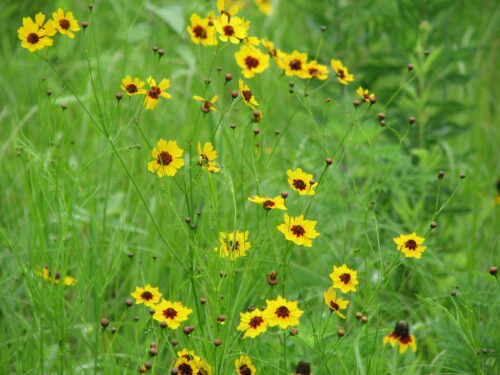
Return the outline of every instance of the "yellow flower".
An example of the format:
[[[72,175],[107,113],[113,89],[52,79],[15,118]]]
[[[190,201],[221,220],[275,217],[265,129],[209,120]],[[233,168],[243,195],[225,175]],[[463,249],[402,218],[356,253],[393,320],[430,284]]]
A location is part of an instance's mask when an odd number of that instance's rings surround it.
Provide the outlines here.
[[[349,268],[345,264],[338,267],[333,265],[333,272],[329,275],[333,282],[333,288],[339,289],[342,293],[346,293],[350,291],[356,291],[356,285],[359,284],[357,277],[357,272]]]
[[[183,350],[178,352],[177,354],[179,358],[183,358],[182,357],[190,361],[198,362],[201,361],[201,358],[195,354],[195,352],[191,350],[192,351],[186,350],[188,349],[183,349]]]
[[[217,164],[214,160],[218,158],[218,154],[213,148],[212,142],[206,142],[202,149],[200,141],[198,144],[199,164],[202,168],[207,169],[211,172],[219,172],[220,169]]]
[[[281,196],[277,196],[274,198],[261,197],[255,194],[253,198],[248,198],[249,201],[257,203],[262,205],[265,210],[278,209],[283,210],[287,210],[284,198]]]
[[[147,110],[152,110],[157,106],[160,96],[165,98],[169,100],[172,96],[165,91],[170,87],[170,79],[162,79],[158,86],[155,81],[150,75],[147,80],[147,82],[150,87],[144,100],[144,104]]]
[[[212,367],[204,360],[202,360],[195,363],[198,368],[198,373],[197,371],[196,375],[211,375],[213,372]]]
[[[399,354],[404,354],[407,350],[409,346],[414,353],[417,349],[417,346],[415,336],[409,333],[409,324],[405,321],[400,321],[396,323],[394,331],[387,335],[383,338],[383,342],[384,346],[388,343],[393,347],[397,344],[399,344]]]
[[[320,80],[324,80],[328,78],[328,70],[327,66],[320,64],[315,60],[314,60],[307,63],[305,68],[308,74],[308,78],[316,78]]]
[[[160,139],[157,143],[157,147],[153,148],[152,153],[152,157],[157,159],[148,163],[148,170],[156,174],[160,177],[166,176],[173,176],[176,174],[178,169],[184,166],[184,161],[182,158],[183,150],[177,146],[176,141],[167,141]]]
[[[368,89],[363,89],[363,87],[359,86],[359,87],[356,91],[357,94],[361,97],[364,102],[368,102],[369,103],[371,98],[373,98],[376,96],[372,93],[370,94]]]
[[[338,81],[343,84],[347,85],[348,83],[349,82],[354,81],[354,75],[350,74],[349,73],[347,68],[342,64],[341,60],[337,60],[333,59],[329,62],[332,68],[335,72],[338,78]]]
[[[234,54],[237,63],[242,69],[242,73],[246,78],[250,78],[254,77],[256,73],[261,73],[266,70],[269,66],[269,55],[264,54],[256,48],[250,45],[242,45],[239,51]]]
[[[295,171],[287,170],[288,182],[291,188],[296,191],[301,195],[315,195],[315,189],[317,185],[313,179],[313,175],[303,172],[301,168],[297,168]]]
[[[245,256],[247,251],[251,248],[251,244],[248,241],[249,231],[241,232],[238,231],[234,232],[224,233],[226,232],[220,232],[219,237],[221,246],[215,250],[219,251],[219,255],[223,258],[228,257],[232,260],[242,256]]]
[[[242,355],[240,355],[240,356],[235,362],[236,371],[238,375],[255,375],[257,371],[253,364],[252,363],[250,357]]]
[[[281,58],[277,61],[279,66],[282,68],[287,76],[296,76],[300,78],[308,78],[309,74],[308,70],[306,69],[308,57],[306,53],[301,53],[295,50],[290,54],[282,54]]]
[[[56,34],[56,27],[54,21],[48,20],[44,25],[45,15],[41,13],[35,14],[35,21],[30,17],[23,17],[23,25],[17,31],[19,39],[22,41],[22,47],[28,49],[31,53],[51,45],[53,45],[53,40],[48,37]]]
[[[217,110],[214,106],[213,104],[218,101],[219,96],[215,95],[211,100],[208,100],[202,97],[194,95],[193,98],[194,100],[203,102],[201,108],[202,112],[207,113],[211,111],[217,112]]]
[[[283,52],[278,49],[274,48],[274,43],[270,41],[266,38],[260,40],[263,46],[267,51],[270,57],[274,59],[279,62],[283,56]]]
[[[165,321],[168,327],[172,329],[177,329],[180,325],[180,323],[188,319],[188,316],[192,313],[192,309],[188,308],[184,306],[179,302],[171,302],[163,299],[157,304],[153,305],[155,312],[152,318],[160,322]]]
[[[60,7],[57,11],[52,14],[54,22],[58,32],[71,38],[74,38],[75,36],[73,32],[79,31],[81,29],[78,25],[78,21],[74,17],[73,12],[66,12],[66,15]]]
[[[35,269],[34,273],[39,276],[46,280],[52,281],[56,284],[58,284],[61,280],[61,276],[59,272],[54,273],[56,274],[52,278],[52,274],[49,269],[48,265],[44,265],[43,269],[41,271],[39,267]],[[69,286],[73,286],[76,282],[76,281],[73,277],[69,276],[65,276],[63,279],[63,285]]]
[[[193,13],[190,18],[190,24],[187,28],[192,40],[195,44],[201,44],[204,46],[212,46],[217,45],[217,40],[215,36],[215,28],[209,25],[209,18],[201,18],[197,13]]]
[[[154,288],[148,283],[144,288],[137,286],[134,292],[130,294],[136,299],[136,304],[140,304],[144,303],[144,305],[150,307],[159,302],[160,298],[162,297],[162,293],[160,293],[158,288]]]
[[[241,18],[237,17],[231,17],[226,14],[223,14],[215,20],[215,25],[216,31],[220,34],[219,39],[224,42],[230,41],[230,42],[235,44],[239,44],[241,40],[247,37],[247,30]]]
[[[260,11],[267,15],[269,15],[271,14],[273,10],[272,5],[270,0],[254,0]]]
[[[230,7],[228,11],[225,10],[225,0],[217,0],[217,10],[220,14],[224,14],[224,13],[230,16],[233,16],[238,13],[239,9],[237,5],[234,5]]]
[[[426,238],[418,237],[414,231],[412,234],[406,235],[401,234],[398,238],[393,238],[393,240],[397,245],[397,250],[405,254],[406,257],[420,258],[423,253],[427,247],[421,245],[425,240]]]
[[[122,84],[121,86],[122,90],[126,91],[128,96],[137,95],[141,95],[146,94],[146,90],[141,88],[144,86],[144,82],[142,81],[138,78],[136,76],[133,80],[131,76],[127,76],[122,80]]]
[[[256,309],[250,312],[240,313],[240,323],[237,328],[237,329],[241,331],[245,331],[243,338],[249,337],[254,338],[260,334],[266,332],[267,328],[267,322],[264,317],[264,313],[260,309]]]
[[[299,324],[299,318],[304,312],[298,308],[296,301],[288,301],[279,295],[276,300],[266,300],[267,307],[264,311],[264,317],[268,322],[269,326],[278,326],[283,329],[285,329],[290,326],[294,326]]]
[[[333,287],[331,287],[325,292],[324,293],[324,298],[325,302],[329,309],[344,319],[346,318],[344,315],[339,312],[339,310],[343,310],[347,309],[349,302],[348,300],[345,300],[341,298],[336,299],[336,292]]]
[[[293,242],[298,245],[302,245],[308,247],[312,247],[312,240],[320,235],[320,233],[316,231],[315,227],[317,223],[317,221],[304,220],[303,214],[294,218],[285,213],[284,218],[285,223],[279,225],[277,229],[284,234],[286,239]]]
[[[186,359],[185,357],[179,357],[175,363],[173,368],[177,368],[179,371],[178,375],[190,375],[197,374],[198,370],[198,368],[196,365],[195,361]]]
[[[239,87],[244,103],[251,108],[255,110],[257,108],[254,108],[260,104],[256,101],[255,97],[249,87],[246,85],[242,79],[239,79]]]

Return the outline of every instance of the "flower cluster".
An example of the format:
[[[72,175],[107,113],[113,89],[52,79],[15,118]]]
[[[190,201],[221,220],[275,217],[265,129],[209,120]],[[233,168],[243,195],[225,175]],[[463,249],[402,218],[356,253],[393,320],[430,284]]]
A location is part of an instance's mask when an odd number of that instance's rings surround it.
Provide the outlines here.
[[[200,356],[196,355],[194,351],[185,349],[177,353],[177,360],[175,361],[174,368],[178,370],[178,374],[187,375],[211,375],[213,372],[212,367],[207,361],[203,360]]]
[[[160,97],[167,99],[171,99],[173,96],[166,91],[170,86],[170,79],[163,79],[157,84],[155,80],[150,76],[148,77],[146,81],[149,87],[148,89],[143,89],[144,82],[137,78],[132,79],[132,76],[126,76],[122,81],[121,89],[125,91],[128,96],[140,95],[144,96],[143,104],[147,110],[153,110],[158,104]]]

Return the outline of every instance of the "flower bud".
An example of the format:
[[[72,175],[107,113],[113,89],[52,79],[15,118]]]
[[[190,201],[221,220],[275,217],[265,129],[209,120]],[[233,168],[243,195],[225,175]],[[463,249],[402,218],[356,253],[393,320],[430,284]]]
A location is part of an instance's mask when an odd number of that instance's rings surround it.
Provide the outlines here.
[[[230,82],[233,78],[232,74],[228,73],[225,75],[225,80],[226,82]]]
[[[220,339],[216,338],[213,342],[216,347],[220,346],[222,343],[222,341]]]
[[[326,164],[329,166],[333,164],[333,159],[329,157],[325,159]]]

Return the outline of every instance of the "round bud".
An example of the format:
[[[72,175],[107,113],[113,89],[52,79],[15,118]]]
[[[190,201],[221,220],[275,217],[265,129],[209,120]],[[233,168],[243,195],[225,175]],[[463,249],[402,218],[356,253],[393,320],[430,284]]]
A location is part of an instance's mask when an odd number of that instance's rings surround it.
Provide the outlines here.
[[[449,294],[454,297],[456,296],[458,292],[455,290],[454,290]]]
[[[174,339],[171,340],[171,345],[173,346],[177,346],[178,344],[178,340]]]
[[[356,312],[355,315],[356,319],[358,319],[358,320],[362,318],[363,316],[364,315],[360,312]]]
[[[145,365],[141,365],[139,369],[140,373],[144,373],[148,370],[147,369]]]
[[[215,338],[213,342],[214,344],[214,345],[218,347],[219,346],[223,343],[222,342],[220,339],[216,338],[216,340]]]
[[[189,217],[186,217],[185,220],[186,223],[189,223],[193,220]]]
[[[414,69],[414,65],[412,64],[408,64],[407,67],[408,70],[411,71]]]
[[[67,104],[61,104],[61,108],[64,112],[67,108]]]
[[[154,308],[150,308],[149,310],[149,314],[152,315],[154,315],[156,311],[155,310]]]
[[[368,321],[368,317],[364,316],[361,318],[361,320],[362,324],[366,324]]]
[[[171,374],[174,375],[178,375],[179,373],[179,369],[174,367],[174,368],[171,369]]]
[[[164,55],[165,54],[165,50],[164,49],[160,49],[159,48],[158,53],[160,57]]]
[[[275,135],[279,135],[280,134],[280,130],[276,130],[274,131]]]
[[[409,118],[408,116],[408,121],[410,125],[415,123],[416,122],[416,118],[412,116],[410,116]]]
[[[437,176],[439,179],[443,179],[445,175],[445,172],[443,171],[439,171],[437,175]]]
[[[208,85],[209,84],[211,83],[211,79],[209,78],[205,78],[204,81],[204,83]]]
[[[216,69],[218,73],[219,72],[222,71],[222,67],[220,66],[219,65]]]
[[[381,112],[378,114],[379,121],[380,120],[384,120],[386,116],[385,113]]]
[[[282,192],[281,195],[282,198],[286,199],[288,196],[288,192]]]
[[[133,301],[131,299],[127,299],[125,302],[125,304],[127,307],[131,307],[133,305]]]
[[[52,91],[51,90],[47,90],[46,93],[47,96],[51,96],[52,95]]]
[[[207,299],[203,297],[199,299],[200,303],[202,304],[206,304],[207,300]]]
[[[167,327],[168,326],[166,321],[161,321],[160,323],[160,327],[163,329]]]
[[[438,226],[437,222],[433,221],[432,221],[430,225],[431,228],[434,229]]]
[[[289,82],[289,87],[292,88],[295,86],[295,82]]]
[[[326,98],[325,101],[326,103],[330,103],[331,102],[331,98]]]
[[[155,356],[157,355],[158,351],[156,347],[151,347],[148,352],[150,356],[154,357]]]
[[[123,98],[123,94],[119,92],[120,93],[115,94],[117,95],[115,96],[118,101],[119,101]]]
[[[320,28],[320,29],[323,33],[327,28],[326,26],[322,25]]]
[[[94,5],[92,4],[88,4],[88,7],[91,11],[93,9]]]
[[[139,322],[139,317],[138,316],[134,316],[133,319],[133,320],[137,322],[138,320]]]
[[[144,364],[144,367],[147,369],[151,369],[152,367],[152,363],[150,361],[146,361]]]
[[[107,318],[103,318],[100,322],[101,326],[104,328],[106,328],[109,324],[110,323],[108,319]]]
[[[339,337],[343,337],[345,334],[345,330],[340,328],[337,333]]]
[[[126,255],[130,258],[133,258],[134,257],[134,253],[129,253]]]
[[[237,98],[239,94],[238,91],[234,90],[235,91],[232,91],[231,95],[232,99],[236,99]]]
[[[464,173],[460,173],[459,177],[461,178],[459,179],[465,179],[466,175]]]
[[[431,53],[430,52],[429,50],[424,50],[424,52],[423,52],[425,56],[427,56]]]
[[[386,124],[385,120],[380,120],[379,124],[381,127],[385,127],[386,125]]]
[[[226,316],[224,315],[221,315],[217,316],[217,322],[220,323],[224,323],[226,320]]]
[[[377,98],[373,96],[374,97],[370,97],[370,104],[372,104],[372,105],[376,103],[377,102]]]
[[[228,73],[225,75],[225,80],[226,82],[230,82],[233,78],[232,74]]]
[[[356,107],[358,107],[360,104],[359,100],[354,100],[353,102],[353,106]]]
[[[326,164],[329,166],[333,164],[333,159],[329,157],[325,159]]]
[[[153,46],[152,48],[153,52],[156,52],[154,53],[158,52],[159,48],[157,46]]]
[[[253,131],[254,135],[258,135],[260,133],[260,129],[258,128],[254,128]]]
[[[83,21],[81,24],[84,30],[85,29],[89,26],[89,24],[87,21]]]
[[[291,327],[289,331],[291,336],[297,336],[299,333],[298,329],[294,327]]]
[[[489,268],[489,272],[492,276],[496,276],[498,273],[498,268],[494,266],[492,266]]]
[[[117,328],[116,327],[112,327],[111,329],[111,333],[114,334],[117,332]]]

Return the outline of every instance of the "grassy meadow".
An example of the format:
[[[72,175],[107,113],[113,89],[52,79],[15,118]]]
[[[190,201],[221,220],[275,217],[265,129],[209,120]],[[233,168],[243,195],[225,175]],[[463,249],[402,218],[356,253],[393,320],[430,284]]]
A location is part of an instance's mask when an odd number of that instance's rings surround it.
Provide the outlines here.
[[[498,1],[284,0],[199,0],[120,0],[72,1],[1,1],[0,142],[0,374],[39,374],[328,375],[450,374],[495,375],[500,373],[500,285],[496,269],[500,264],[500,139],[498,93],[498,44],[500,8]]]

